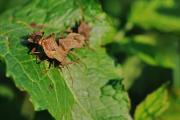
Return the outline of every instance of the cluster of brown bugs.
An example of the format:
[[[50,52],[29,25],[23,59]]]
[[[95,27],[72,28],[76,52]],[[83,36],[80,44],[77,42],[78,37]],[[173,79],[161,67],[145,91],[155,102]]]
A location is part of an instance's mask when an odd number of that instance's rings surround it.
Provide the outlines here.
[[[52,62],[55,61],[59,62],[61,66],[65,66],[74,62],[68,60],[67,56],[70,54],[74,56],[75,56],[75,54],[72,50],[72,49],[77,48],[83,48],[88,42],[90,28],[86,22],[82,21],[81,21],[76,31],[73,31],[73,29],[71,29],[67,31],[67,35],[58,39],[56,39],[55,33],[51,33],[49,36],[45,37],[44,36],[44,32],[42,32],[38,31],[31,34],[28,39],[28,42],[32,43],[34,45],[32,49],[31,48],[31,53],[36,55],[38,56],[42,54],[44,54],[45,55],[47,60],[52,61]],[[41,48],[42,50],[42,51],[38,49]]]

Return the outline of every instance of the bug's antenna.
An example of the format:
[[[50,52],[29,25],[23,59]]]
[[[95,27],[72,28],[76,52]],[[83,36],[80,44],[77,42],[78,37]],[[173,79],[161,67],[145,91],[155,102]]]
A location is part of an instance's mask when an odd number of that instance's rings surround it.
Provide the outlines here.
[[[71,73],[68,65],[64,66],[67,68],[71,81],[72,86],[73,88],[73,85],[74,81],[73,83],[74,80]]]

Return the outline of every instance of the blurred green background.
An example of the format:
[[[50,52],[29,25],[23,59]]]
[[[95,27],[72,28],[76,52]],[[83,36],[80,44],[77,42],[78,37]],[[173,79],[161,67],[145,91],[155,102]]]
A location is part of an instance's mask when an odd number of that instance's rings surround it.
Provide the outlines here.
[[[102,6],[103,10],[111,17],[118,32],[114,37],[114,41],[105,45],[108,55],[112,57],[115,61],[116,66],[119,67],[119,73],[124,77],[124,81],[125,87],[128,91],[131,102],[131,108],[130,113],[133,118],[137,107],[141,102],[145,100],[146,96],[153,92],[165,84],[169,85],[168,86],[168,95],[169,107],[162,113],[152,117],[148,118],[148,120],[179,120],[180,118],[180,46],[180,0],[99,0],[99,2]],[[28,100],[27,94],[19,91],[14,84],[11,79],[5,76],[5,71],[6,67],[3,61],[0,61],[0,119],[13,120],[13,119],[22,120],[49,120],[53,119],[47,111],[35,112],[31,104]],[[0,0],[0,15],[6,10],[16,6],[16,5],[25,3],[29,0]]]
[[[137,108],[137,105],[143,101],[147,95],[159,88],[162,84],[167,83],[169,84],[169,106],[165,112],[157,117],[151,118],[149,119],[168,120],[179,120],[180,116],[180,110],[180,68],[180,0],[101,0],[102,6],[105,11],[117,22],[116,25],[119,32],[115,38],[114,42],[106,45],[108,54],[113,57],[117,64],[122,64],[122,74],[124,77],[124,83],[129,93],[131,101],[131,115],[134,116],[135,109]]]

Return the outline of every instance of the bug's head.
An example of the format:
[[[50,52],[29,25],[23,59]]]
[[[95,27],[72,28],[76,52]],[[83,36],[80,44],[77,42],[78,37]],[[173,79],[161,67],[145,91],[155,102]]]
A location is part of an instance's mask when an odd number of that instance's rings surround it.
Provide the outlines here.
[[[38,31],[37,32],[33,32],[33,33],[29,35],[28,42],[32,43],[36,43],[37,44],[42,38],[44,34],[44,32]]]

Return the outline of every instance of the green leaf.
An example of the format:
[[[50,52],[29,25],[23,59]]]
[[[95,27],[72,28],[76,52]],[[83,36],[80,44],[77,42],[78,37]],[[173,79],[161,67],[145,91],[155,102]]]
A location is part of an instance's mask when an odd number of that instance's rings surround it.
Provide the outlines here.
[[[4,12],[5,10],[14,8],[15,7],[18,5],[22,5],[26,2],[28,1],[26,0],[15,0],[17,1],[11,0],[0,0],[0,14]]]
[[[138,105],[135,112],[135,120],[153,120],[157,118],[159,116],[167,109],[169,104],[168,99],[168,92],[166,88],[166,85],[164,85],[162,86],[152,93],[145,98],[145,100]]]
[[[130,57],[123,63],[123,64],[121,68],[122,70],[121,69],[122,73],[121,74],[123,75],[125,79],[124,78],[123,82],[126,88],[127,89],[131,88],[131,87],[137,78],[141,75],[143,67],[144,67],[141,60],[136,56],[135,55]],[[130,68],[132,69],[129,69]]]
[[[5,97],[9,99],[10,100],[12,100],[14,98],[14,94],[12,89],[4,85],[0,85],[0,95],[1,97]]]
[[[167,111],[164,111],[166,112],[159,117],[159,118],[163,120],[179,120],[180,114],[179,116],[180,108],[180,97],[179,93],[180,93],[179,89],[173,89],[173,91],[171,91],[170,102],[170,103],[169,107]]]
[[[0,24],[0,58],[5,61],[7,68],[7,76],[12,77],[17,87],[28,92],[31,100],[36,110],[42,110],[47,109],[55,119],[60,120],[125,120],[129,119],[129,101],[128,96],[122,85],[120,77],[117,73],[113,60],[109,58],[104,49],[99,46],[108,42],[115,31],[110,20],[102,11],[97,2],[93,0],[89,1],[81,0],[76,1],[66,0],[63,1],[53,0],[44,1],[40,0],[28,1],[24,6],[19,6],[4,13],[0,18],[2,20]],[[94,50],[86,48],[75,50],[81,61],[79,64],[74,64],[69,66],[68,69],[66,67],[61,70],[57,68],[52,68],[47,70],[49,62],[43,61],[38,65],[34,56],[27,54],[28,50],[21,42],[24,41],[23,37],[26,36],[34,30],[28,26],[30,23],[34,22],[38,24],[42,24],[45,26],[43,30],[47,34],[54,32],[59,34],[69,27],[74,25],[76,21],[77,21],[83,18],[86,20],[92,28],[90,36],[90,44]],[[109,94],[104,93],[105,86],[111,86],[113,93]]]
[[[177,36],[162,34],[161,35],[159,34],[148,32],[150,33],[145,34],[141,34],[130,37],[126,37],[121,41],[119,41],[120,46],[124,49],[127,53],[135,55],[141,59],[143,61],[151,65],[156,66],[160,66],[168,68],[175,68],[175,62],[176,50],[177,49],[176,44],[178,44],[178,38]],[[171,41],[169,40],[173,40],[173,42]]]
[[[146,1],[139,0],[135,1],[131,9],[131,12],[129,16],[129,23],[135,24],[147,29],[155,29],[153,28],[160,30],[160,31],[171,32],[173,31],[178,32],[180,31],[180,17],[178,12],[180,3],[178,0],[154,0]],[[169,13],[167,12],[168,10],[169,12]]]

